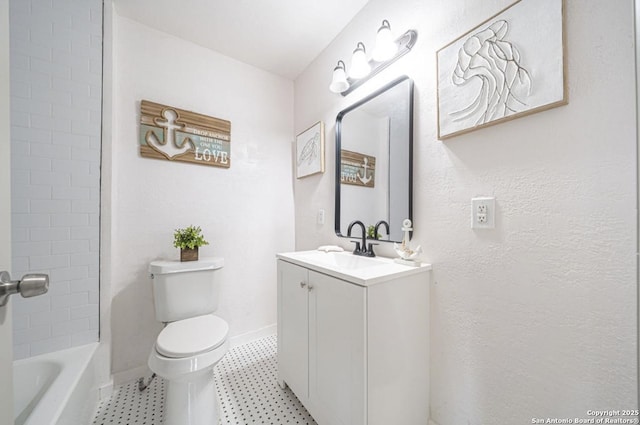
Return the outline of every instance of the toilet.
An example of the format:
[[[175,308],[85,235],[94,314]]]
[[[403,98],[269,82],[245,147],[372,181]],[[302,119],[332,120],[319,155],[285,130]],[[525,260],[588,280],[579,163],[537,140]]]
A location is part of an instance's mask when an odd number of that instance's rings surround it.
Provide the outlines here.
[[[229,349],[228,333],[229,327],[226,321],[213,314],[217,309],[218,303],[219,280],[216,275],[224,264],[223,258],[204,258],[198,261],[183,262],[175,261],[157,261],[151,262],[148,269],[152,277],[153,293],[156,320],[166,324],[165,328],[161,331],[149,356],[148,365],[153,372],[167,381],[166,392],[164,425],[217,425],[219,420],[219,404],[214,383],[213,368],[222,359]]]

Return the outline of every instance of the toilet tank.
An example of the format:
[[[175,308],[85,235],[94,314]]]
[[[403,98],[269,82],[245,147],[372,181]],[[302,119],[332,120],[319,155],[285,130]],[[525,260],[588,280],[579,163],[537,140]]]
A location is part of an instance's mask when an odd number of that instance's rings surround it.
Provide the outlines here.
[[[214,258],[203,258],[198,261],[181,262],[177,261],[155,261],[151,262],[148,269],[151,275],[156,319],[161,322],[171,322],[215,312],[218,306],[219,280],[216,272],[224,266],[224,258]]]

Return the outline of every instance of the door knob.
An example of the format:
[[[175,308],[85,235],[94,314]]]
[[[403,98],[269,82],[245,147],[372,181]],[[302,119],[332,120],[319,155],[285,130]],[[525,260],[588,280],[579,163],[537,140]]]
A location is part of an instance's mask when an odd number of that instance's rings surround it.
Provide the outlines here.
[[[19,293],[26,298],[44,294],[48,291],[49,283],[49,276],[46,274],[25,274],[21,280],[12,281],[9,273],[3,270],[0,274],[0,307],[6,305],[8,301],[8,297],[13,294]]]

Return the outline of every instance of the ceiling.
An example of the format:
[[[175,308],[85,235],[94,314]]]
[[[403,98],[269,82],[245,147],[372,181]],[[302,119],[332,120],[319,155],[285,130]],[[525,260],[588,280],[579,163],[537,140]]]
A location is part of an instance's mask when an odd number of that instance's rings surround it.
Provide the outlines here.
[[[127,17],[148,26],[195,43],[241,61],[292,80],[298,76],[342,30],[369,0],[114,0],[117,15]]]

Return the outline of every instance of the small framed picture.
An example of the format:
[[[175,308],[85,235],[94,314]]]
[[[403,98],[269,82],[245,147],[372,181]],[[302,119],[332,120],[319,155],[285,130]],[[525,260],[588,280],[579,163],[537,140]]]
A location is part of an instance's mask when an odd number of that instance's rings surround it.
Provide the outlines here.
[[[300,178],[319,173],[323,173],[325,168],[324,159],[324,123],[320,121],[296,136],[296,177]]]

